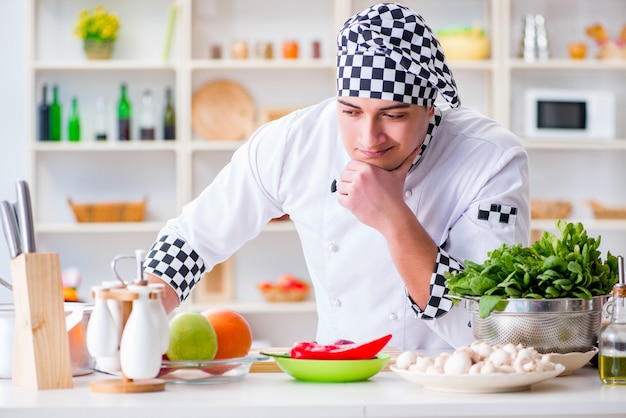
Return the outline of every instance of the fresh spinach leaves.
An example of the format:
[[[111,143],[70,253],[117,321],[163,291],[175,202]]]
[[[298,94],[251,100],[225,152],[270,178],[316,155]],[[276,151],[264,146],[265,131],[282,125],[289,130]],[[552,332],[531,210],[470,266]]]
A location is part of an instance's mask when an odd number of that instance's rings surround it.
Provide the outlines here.
[[[450,295],[460,297],[469,296],[480,297],[479,311],[482,318],[487,317],[503,298],[532,298],[536,299],[565,298],[579,298],[586,299],[609,294],[618,280],[617,257],[608,252],[606,260],[602,261],[600,247],[601,237],[589,237],[581,223],[569,223],[559,219],[556,225],[561,234],[560,238],[547,231],[542,234],[541,238],[529,247],[524,247],[520,244],[504,245],[488,253],[488,257],[482,265],[465,259],[465,269],[454,274],[445,274]]]

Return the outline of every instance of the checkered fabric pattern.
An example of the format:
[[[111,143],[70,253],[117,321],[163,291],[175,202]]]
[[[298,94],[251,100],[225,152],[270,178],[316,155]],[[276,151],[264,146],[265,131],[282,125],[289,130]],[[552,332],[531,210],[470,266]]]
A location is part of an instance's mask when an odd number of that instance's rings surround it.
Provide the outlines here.
[[[146,272],[160,277],[171,285],[177,293],[181,302],[185,300],[189,295],[192,289],[201,278],[205,270],[204,262],[194,250],[184,241],[178,238],[169,236],[163,236],[154,243],[147,256],[144,262],[144,268]]]
[[[462,268],[461,264],[450,256],[446,251],[439,247],[438,253],[434,269],[431,277],[430,288],[430,296],[426,308],[422,311],[407,292],[407,296],[411,304],[413,310],[418,318],[426,320],[434,319],[443,315],[450,311],[453,305],[452,301],[444,296],[448,293],[448,289],[445,284],[446,280],[444,274],[446,272],[459,272]]]
[[[337,74],[337,86],[338,96],[376,98],[420,105],[432,105],[439,92],[452,107],[460,106],[456,83],[446,62],[441,46],[431,30],[425,23],[422,17],[404,6],[388,3],[382,3],[373,6],[347,20],[338,35]]]
[[[477,218],[480,220],[484,220],[492,223],[515,224],[517,210],[516,206],[512,206],[500,204],[480,204],[479,206]]]

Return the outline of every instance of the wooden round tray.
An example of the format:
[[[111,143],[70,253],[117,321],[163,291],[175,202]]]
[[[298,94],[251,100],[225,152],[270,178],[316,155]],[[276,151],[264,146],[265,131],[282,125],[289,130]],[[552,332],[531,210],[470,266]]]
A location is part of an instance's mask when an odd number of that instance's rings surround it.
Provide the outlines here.
[[[238,83],[227,80],[218,80],[207,83],[194,93],[192,101],[192,126],[194,131],[205,139],[214,140],[242,140],[247,138],[255,128],[256,123],[256,109],[252,98],[246,89]]]

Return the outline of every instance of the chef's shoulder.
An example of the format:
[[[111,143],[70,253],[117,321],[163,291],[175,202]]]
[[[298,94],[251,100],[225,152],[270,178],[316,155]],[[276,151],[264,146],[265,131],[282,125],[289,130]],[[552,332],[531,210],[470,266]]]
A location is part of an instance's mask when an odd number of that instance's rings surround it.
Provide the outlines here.
[[[498,149],[503,152],[512,148],[523,150],[523,146],[519,138],[514,134],[496,121],[473,109],[466,107],[461,107],[457,109],[445,108],[442,109],[442,122],[438,128],[440,136],[444,137],[455,143],[454,145],[460,146],[462,142],[470,142],[473,146],[480,145],[494,149]]]

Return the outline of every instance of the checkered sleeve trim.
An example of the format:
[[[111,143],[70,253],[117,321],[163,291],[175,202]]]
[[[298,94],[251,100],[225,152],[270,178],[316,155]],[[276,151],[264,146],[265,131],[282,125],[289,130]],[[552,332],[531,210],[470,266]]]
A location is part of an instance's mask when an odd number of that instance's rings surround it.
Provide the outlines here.
[[[477,219],[492,223],[509,224],[514,225],[515,223],[517,212],[517,208],[514,206],[492,203],[493,204],[483,203],[479,205]]]
[[[444,274],[446,272],[459,272],[462,268],[461,264],[449,255],[446,251],[439,247],[435,266],[431,277],[430,286],[430,297],[427,303],[426,308],[422,311],[416,304],[407,291],[407,296],[411,304],[411,307],[415,313],[418,319],[429,320],[437,318],[444,315],[449,312],[453,305],[452,301],[444,296],[449,292],[445,284],[446,280]]]
[[[163,236],[156,241],[152,246],[144,262],[144,266],[145,272],[150,273],[161,278],[168,283],[176,291],[181,302],[185,300],[190,294],[194,286],[201,278],[205,270],[204,262],[191,246],[179,238],[168,236]]]

